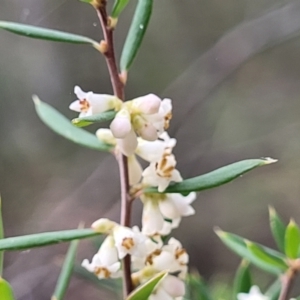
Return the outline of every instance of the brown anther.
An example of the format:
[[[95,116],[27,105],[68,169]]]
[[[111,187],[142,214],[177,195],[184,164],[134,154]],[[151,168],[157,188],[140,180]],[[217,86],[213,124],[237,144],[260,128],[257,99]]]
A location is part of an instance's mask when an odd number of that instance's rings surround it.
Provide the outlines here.
[[[166,130],[168,129],[170,124],[170,120],[172,119],[172,112],[169,112],[166,116],[165,114],[164,121],[164,129]]]
[[[90,103],[85,99],[81,99],[80,101],[79,99],[80,109],[82,112],[86,112],[88,111],[90,107]]]
[[[156,250],[149,255],[146,259],[146,266],[147,264],[152,265],[153,263],[153,258],[161,254],[162,250],[158,249]]]
[[[106,278],[110,278],[111,273],[110,272],[107,268],[100,267],[96,267],[94,271],[94,274],[98,276],[102,273],[103,273],[103,277]]]
[[[127,238],[129,237],[125,238],[124,238],[122,242],[122,246],[128,250],[129,250],[133,247],[134,247],[135,244],[133,238]]]
[[[180,256],[185,254],[186,252],[187,251],[183,248],[179,249],[177,249],[175,253],[175,258],[178,259],[179,259]]]

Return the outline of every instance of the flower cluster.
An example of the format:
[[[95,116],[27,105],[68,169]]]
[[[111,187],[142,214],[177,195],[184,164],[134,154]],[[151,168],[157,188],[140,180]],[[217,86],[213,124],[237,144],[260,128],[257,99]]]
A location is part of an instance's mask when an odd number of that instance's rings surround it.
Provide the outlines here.
[[[75,87],[75,93],[79,99],[70,105],[70,109],[80,112],[80,116],[87,116],[113,109],[117,112],[110,125],[110,129],[102,128],[96,132],[97,137],[102,141],[112,146],[115,154],[121,153],[127,156],[129,179],[132,190],[136,190],[143,204],[142,223],[141,231],[136,227],[130,228],[122,226],[107,219],[100,219],[91,226],[97,231],[108,235],[99,250],[94,256],[91,262],[85,259],[81,265],[94,274],[100,279],[105,278],[116,278],[120,276],[121,260],[127,255],[131,255],[132,271],[132,280],[135,286],[144,283],[156,274],[164,270],[169,271],[168,275],[155,290],[149,300],[170,299],[180,299],[185,293],[184,281],[187,271],[188,255],[179,241],[171,237],[166,244],[165,236],[169,235],[174,228],[178,227],[182,217],[196,213],[190,204],[197,198],[195,192],[185,196],[179,194],[165,192],[170,183],[183,181],[180,173],[176,168],[177,163],[173,151],[176,144],[176,139],[170,138],[166,131],[172,116],[172,104],[170,99],[161,100],[158,96],[151,94],[124,102],[113,96],[96,94],[91,92],[85,93],[79,87]],[[156,187],[158,192],[142,192],[148,187]],[[150,165],[143,169],[139,159],[143,160]]]

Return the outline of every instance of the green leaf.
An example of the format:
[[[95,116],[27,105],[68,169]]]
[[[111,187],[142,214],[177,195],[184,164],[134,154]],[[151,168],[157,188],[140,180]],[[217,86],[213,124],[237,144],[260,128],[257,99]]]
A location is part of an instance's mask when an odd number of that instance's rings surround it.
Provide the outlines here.
[[[13,293],[13,291],[10,285],[7,281],[0,277],[0,295],[1,300],[13,300],[15,299]]]
[[[34,26],[16,23],[12,22],[0,21],[0,28],[21,35],[33,38],[60,42],[64,42],[76,44],[89,44],[97,47],[99,43],[87,37],[60,31],[43,28]]]
[[[121,56],[120,65],[121,71],[126,72],[131,65],[139,49],[146,31],[150,18],[153,4],[153,0],[139,0],[137,5],[133,19],[124,45]]]
[[[73,240],[70,245],[66,256],[62,268],[60,275],[58,279],[54,293],[51,299],[52,300],[61,300],[63,299],[69,284],[71,276],[73,271],[74,265],[77,249],[79,242],[79,240]]]
[[[242,260],[242,262],[240,264],[235,276],[233,288],[233,298],[236,299],[236,295],[239,293],[248,293],[252,285],[252,280],[250,271],[249,266],[249,262],[246,260]]]
[[[212,300],[209,290],[206,284],[201,276],[197,273],[192,273],[194,274],[188,274],[186,279],[187,293],[187,294],[184,299],[187,300]]]
[[[37,96],[33,96],[36,111],[41,120],[49,127],[54,131],[60,135],[73,142],[82,146],[96,150],[107,151],[111,150],[111,146],[100,141],[95,135],[88,132],[71,124],[70,121],[51,106],[41,101]]]
[[[281,288],[281,278],[277,278],[267,290],[265,294],[267,296],[269,300],[278,300],[280,294]]]
[[[117,112],[113,110],[111,110],[98,114],[90,116],[78,118],[73,119],[72,122],[75,126],[80,127],[84,127],[95,123],[99,123],[111,120],[114,118]]]
[[[114,18],[118,18],[120,14],[127,5],[129,2],[129,0],[115,0],[111,16]]]
[[[284,252],[285,246],[285,235],[286,227],[274,208],[270,206],[269,209],[269,214],[270,226],[272,234],[277,245],[280,251]]]
[[[4,229],[3,225],[2,208],[2,199],[0,194],[0,240],[4,238]],[[4,256],[4,252],[2,251],[0,251],[0,279],[3,273],[3,266]]]
[[[163,193],[178,193],[187,194],[193,191],[199,191],[216,187],[231,181],[245,173],[257,167],[266,165],[272,163],[276,162],[276,160],[269,158],[264,158],[260,159],[250,159],[234,163],[220,168],[208,173],[192,178],[187,179],[169,186]],[[158,192],[157,188],[153,187],[144,188],[144,192],[149,193],[156,193]]]
[[[283,271],[287,270],[289,268],[288,267],[285,261],[285,257],[280,254],[282,253],[277,252],[276,254],[275,251],[266,247],[262,247],[259,245],[255,243],[246,240],[246,243],[247,247],[253,255],[253,256],[257,257],[258,260],[260,260],[265,263],[270,265],[272,267],[277,268]]]
[[[21,236],[4,238],[5,239],[0,240],[0,250],[21,250],[28,249],[36,247],[40,247],[59,243],[66,242],[77,239],[82,239],[89,238],[100,234],[91,229],[73,229],[75,230],[70,230],[49,232],[33,234]]]
[[[247,240],[242,238],[237,235],[226,232],[216,228],[215,232],[226,246],[232,250],[237,254],[255,265],[260,268],[270,273],[277,275],[283,273],[283,265],[279,266],[263,259],[256,253],[258,253],[257,249],[253,250],[254,246],[251,250],[247,247],[247,243],[251,243]],[[261,249],[271,257],[275,257],[283,262],[285,257],[280,253],[271,249],[258,244],[252,243],[261,250]],[[288,269],[287,265],[284,270]]]
[[[137,300],[148,299],[151,294],[157,285],[167,276],[168,272],[167,271],[163,271],[159,273],[155,275],[155,276],[145,283],[141,285],[132,292],[126,299],[127,300]]]
[[[295,222],[294,220],[291,220],[286,229],[285,236],[285,251],[286,255],[290,258],[295,259],[297,258],[299,253],[300,239],[300,230],[298,226]]]

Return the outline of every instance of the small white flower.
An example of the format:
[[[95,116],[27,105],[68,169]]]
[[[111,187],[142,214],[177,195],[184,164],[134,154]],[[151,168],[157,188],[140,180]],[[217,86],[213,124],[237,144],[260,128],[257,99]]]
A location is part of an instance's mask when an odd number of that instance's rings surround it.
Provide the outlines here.
[[[269,297],[263,295],[260,290],[258,286],[252,286],[249,292],[250,293],[240,293],[237,295],[237,299],[240,300],[269,300]]]
[[[80,113],[79,117],[89,116],[107,111],[107,110],[116,109],[120,106],[122,102],[116,97],[112,95],[102,94],[95,94],[92,92],[83,92],[79,86],[75,86],[74,91],[78,99],[71,103],[69,107],[70,109]]]
[[[175,147],[176,143],[176,139],[172,138],[170,138],[166,131],[164,133],[160,135],[158,140],[154,141],[147,141],[141,138],[138,138],[138,145],[136,151],[135,149],[135,153],[143,159],[151,163],[152,162],[159,162],[162,157],[166,149],[172,149]]]
[[[179,172],[175,167],[177,163],[174,156],[169,148],[165,150],[161,160],[155,163],[150,163],[149,167],[144,170],[142,176],[143,174],[143,184],[150,186],[158,187],[158,192],[163,192],[168,187],[171,182],[179,182],[183,180]]]
[[[96,232],[109,234],[118,224],[106,218],[101,218],[97,220],[91,225],[91,228],[95,230]]]
[[[159,201],[159,207],[161,212],[164,216],[165,217],[169,219],[176,219],[180,218],[184,216],[188,216],[192,215],[196,212],[195,211],[190,205],[196,198],[196,194],[197,193],[193,192],[185,196],[176,193],[172,194],[167,194],[167,197],[165,198],[161,201]]]
[[[148,118],[149,121],[152,122],[153,125],[158,131],[160,135],[162,133],[169,128],[169,124],[172,117],[172,103],[171,99],[165,99],[163,100],[162,100],[158,113],[150,116]]]
[[[94,273],[99,279],[106,278],[117,278],[121,276],[121,272],[120,270],[121,264],[118,259],[117,249],[115,247],[113,238],[109,235],[104,241],[101,246],[98,252],[94,256],[91,263],[86,259],[82,261],[82,266],[90,272]]]
[[[143,172],[142,168],[135,155],[130,155],[132,156],[128,156],[128,169],[129,181],[130,185],[132,185],[137,184],[140,180],[142,176],[142,172]]]
[[[163,229],[165,229],[164,226],[165,221],[159,209],[158,202],[144,195],[140,196],[144,204],[143,208],[142,221],[142,232],[147,235],[152,236],[150,235],[160,234]],[[160,194],[155,194],[158,195]]]
[[[176,277],[171,275],[169,275],[164,279],[162,281],[154,291],[149,298],[149,300],[171,300],[175,299],[179,297],[183,297],[185,293],[185,285],[183,281]]]
[[[118,255],[120,259],[122,259],[128,254],[133,255],[131,256],[144,257],[146,254],[147,249],[145,243],[145,242],[147,238],[146,236],[139,232],[135,232],[131,229],[127,227],[122,226],[118,226],[114,228],[113,232],[113,236],[115,240],[115,245],[118,250]]]
[[[142,226],[142,232],[147,235],[152,235],[157,234],[166,235],[170,233],[173,228],[178,228],[182,216],[188,216],[194,214],[194,209],[190,205],[196,198],[196,194],[197,193],[193,192],[185,196],[176,193],[172,194],[166,194],[150,193],[142,194],[140,197],[144,205],[143,209]],[[164,219],[168,219],[167,221]]]
[[[148,94],[148,95],[129,101],[123,103],[121,108],[115,117],[110,126],[113,134],[117,139],[122,140],[117,142],[122,153],[128,156],[133,154],[137,146],[137,135],[138,135],[145,140],[150,141],[155,141],[168,125],[171,115],[171,108],[172,110],[171,100],[167,99],[163,101],[157,96],[153,94]]]

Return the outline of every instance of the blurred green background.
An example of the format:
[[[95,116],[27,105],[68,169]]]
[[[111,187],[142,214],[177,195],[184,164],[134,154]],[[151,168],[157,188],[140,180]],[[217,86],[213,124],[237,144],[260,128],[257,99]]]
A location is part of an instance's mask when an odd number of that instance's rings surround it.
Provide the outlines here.
[[[181,227],[174,232],[190,253],[191,265],[209,280],[230,281],[240,260],[222,245],[213,232],[213,227],[217,226],[273,247],[268,226],[268,204],[274,205],[286,221],[292,215],[299,223],[300,171],[300,1],[258,0],[156,0],[151,22],[142,47],[130,73],[126,94],[128,99],[152,92],[173,99],[173,118],[169,134],[179,140],[175,149],[178,161],[178,168],[185,178],[204,173],[238,160],[268,156],[279,159],[278,163],[259,169],[227,185],[200,193],[194,205],[198,214],[183,220]],[[76,97],[73,93],[74,85],[80,85],[83,90],[101,93],[112,93],[104,59],[93,48],[29,39],[0,31],[0,189],[2,196],[6,236],[53,230],[75,228],[81,220],[88,226],[96,219],[104,216],[117,220],[119,215],[118,170],[113,158],[108,155],[79,147],[55,135],[36,116],[31,98],[34,93],[71,119],[77,115],[67,108]],[[97,40],[102,39],[97,16],[90,6],[74,0],[1,0],[0,19],[62,30],[89,36]],[[18,299],[49,299],[59,271],[60,255],[66,252],[67,244],[18,253],[6,253],[6,276],[14,286]],[[115,36],[117,53],[120,54],[136,2],[132,0],[120,19]],[[91,285],[74,278],[67,299],[95,298],[98,293]],[[95,250],[85,241],[79,251],[78,260],[92,256]],[[137,202],[134,206],[134,225],[140,222],[141,204]],[[98,127],[90,127],[93,133]]]

